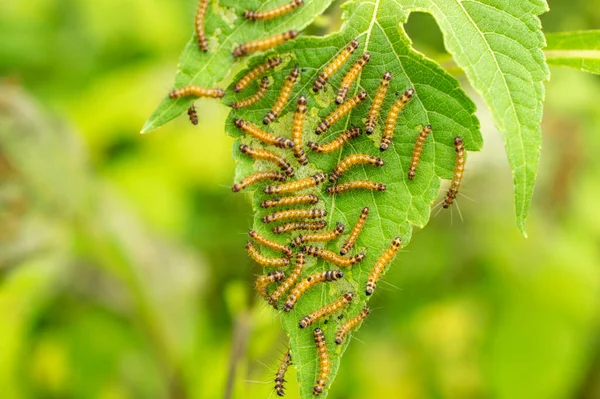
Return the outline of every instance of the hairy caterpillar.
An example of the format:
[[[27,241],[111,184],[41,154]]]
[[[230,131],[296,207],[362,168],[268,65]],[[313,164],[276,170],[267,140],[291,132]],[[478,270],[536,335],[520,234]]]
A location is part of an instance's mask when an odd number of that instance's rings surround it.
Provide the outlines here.
[[[357,127],[351,129],[344,132],[337,137],[329,143],[321,144],[309,141],[307,145],[312,150],[319,153],[330,153],[342,147],[346,143],[350,140],[359,136],[362,134],[362,130]]]
[[[193,125],[198,125],[198,117],[197,112],[193,103],[188,109],[187,113],[190,121]]]
[[[234,89],[235,92],[239,92],[245,88],[253,81],[259,76],[263,74],[269,70],[276,67],[282,63],[282,58],[278,57],[274,57],[269,59],[265,62],[257,66],[251,70],[245,75],[235,84]]]
[[[356,180],[348,182],[326,188],[329,194],[338,194],[353,190],[361,189],[373,191],[386,191],[387,187],[385,184],[379,183],[367,180]]]
[[[286,382],[285,378],[285,374],[287,371],[288,367],[292,364],[292,360],[290,350],[289,348],[285,353],[274,379],[275,385],[274,389],[277,395],[281,397],[285,396],[284,387],[284,382]]]
[[[359,218],[355,224],[347,240],[343,245],[340,251],[340,255],[345,255],[349,252],[356,242],[356,241],[366,222],[369,211],[369,207],[364,207],[361,212]]]
[[[282,157],[278,155],[271,151],[257,148],[250,147],[245,144],[239,146],[240,152],[244,153],[254,159],[265,160],[270,161],[276,164],[286,175],[291,176],[295,174],[294,170],[288,162]]]
[[[245,99],[231,103],[230,107],[234,109],[238,109],[250,107],[258,102],[263,98],[267,91],[269,87],[269,80],[266,76],[262,78],[261,83],[257,92]]]
[[[279,172],[271,171],[266,171],[264,172],[258,172],[248,176],[243,179],[238,183],[235,183],[232,187],[232,192],[238,192],[252,185],[262,181],[271,180],[284,182],[287,178],[287,175]]]
[[[333,125],[360,103],[366,99],[367,95],[366,91],[362,91],[348,101],[339,106],[334,110],[322,121],[319,124],[315,131],[315,133],[319,135],[323,133],[329,129]]]
[[[321,308],[314,311],[300,320],[299,325],[300,328],[305,328],[311,325],[317,321],[330,315],[349,305],[348,304],[352,301],[354,296],[352,292],[347,292],[333,302]]]
[[[296,256],[294,269],[292,271],[285,280],[283,280],[271,295],[268,299],[268,301],[273,307],[277,309],[277,303],[281,296],[287,292],[297,281],[301,276],[304,269],[305,263],[305,252],[298,252]]]
[[[280,206],[291,206],[307,204],[315,204],[320,200],[317,196],[313,194],[301,194],[299,195],[275,198],[264,200],[260,203],[262,208],[270,208]]]
[[[413,96],[415,91],[412,88],[405,91],[403,95],[399,98],[396,101],[392,106],[387,116],[381,140],[380,147],[380,151],[384,151],[388,149],[392,139],[394,135],[394,131],[396,126],[397,119],[400,113]]]
[[[267,125],[275,120],[279,115],[284,108],[288,101],[293,89],[293,87],[299,77],[300,71],[297,65],[290,74],[286,79],[279,95],[275,103],[272,108],[268,112],[263,119],[263,124]]]
[[[256,262],[266,267],[274,268],[275,267],[284,267],[289,265],[289,258],[273,258],[267,257],[263,255],[255,248],[253,244],[249,241],[246,245],[246,249],[250,257]]]
[[[302,147],[302,142],[304,122],[306,114],[307,108],[307,100],[305,96],[300,96],[297,103],[297,107],[295,112],[292,127],[292,134],[291,136],[294,143],[293,154],[297,161],[302,165],[308,164],[308,160],[306,156]]]
[[[323,259],[336,265],[340,267],[349,267],[364,260],[366,256],[364,252],[355,255],[347,258],[339,255],[331,251],[312,246],[306,246],[302,247],[302,251],[310,255]]]
[[[413,180],[416,174],[416,170],[418,166],[423,148],[425,142],[432,129],[431,125],[428,125],[423,128],[418,137],[414,148],[411,163],[409,168],[408,177],[411,180]]]
[[[463,139],[458,135],[454,140],[454,144],[456,152],[456,160],[455,167],[452,180],[444,201],[443,206],[445,208],[449,208],[453,203],[458,193],[463,176],[464,172],[465,164],[465,151],[463,143]]]
[[[370,313],[370,309],[368,306],[364,306],[360,313],[349,320],[342,325],[336,334],[335,344],[339,345],[342,344],[345,338],[349,331],[353,329],[365,319]]]
[[[291,30],[286,32],[267,38],[244,43],[234,48],[233,52],[233,56],[236,58],[240,57],[252,52],[268,50],[289,40],[293,39],[298,36],[298,32],[295,30]]]
[[[342,278],[345,275],[339,270],[328,270],[323,272],[318,272],[307,277],[293,287],[284,305],[284,311],[287,312],[291,311],[301,296],[309,289],[320,283],[336,281]]]
[[[327,211],[322,209],[318,209],[302,209],[288,210],[276,212],[272,214],[267,215],[262,218],[263,222],[268,224],[277,221],[287,219],[315,219],[324,217],[327,215]]]
[[[272,229],[273,233],[278,234],[288,233],[294,231],[301,230],[314,231],[323,229],[327,226],[327,222],[323,220],[319,220],[317,221],[312,221],[294,222],[283,224]]]
[[[195,26],[197,39],[200,49],[204,52],[208,52],[208,44],[205,32],[204,22],[209,3],[209,0],[200,0],[197,10],[195,18]]]
[[[315,328],[313,334],[316,345],[319,362],[319,369],[317,377],[316,383],[313,389],[313,393],[316,397],[322,393],[329,378],[329,374],[331,373],[331,364],[328,350],[326,345],[325,336],[320,328]]]
[[[303,0],[293,0],[289,3],[275,8],[270,10],[262,11],[252,11],[248,10],[244,12],[243,17],[249,20],[269,20],[283,15],[290,12],[296,8],[303,4]]]
[[[371,57],[369,53],[365,53],[352,67],[345,76],[342,81],[341,86],[337,94],[336,99],[336,104],[342,104],[345,100],[349,90],[352,84],[356,79],[364,67],[370,60]]]
[[[373,267],[368,277],[365,293],[368,296],[372,295],[375,289],[378,280],[381,274],[385,268],[391,261],[400,248],[402,244],[401,237],[396,237],[392,242],[392,244],[384,251],[380,257],[376,262]]]
[[[352,154],[340,161],[336,167],[335,167],[333,172],[329,174],[329,178],[330,182],[335,183],[341,176],[346,170],[355,165],[363,164],[367,165],[371,165],[379,167],[383,166],[384,162],[382,158],[376,157],[370,155],[364,154]]]
[[[244,132],[268,145],[273,145],[280,148],[290,148],[294,146],[293,141],[279,136],[274,135],[273,133],[267,132],[259,128],[259,127],[241,119],[234,119],[235,126]]]
[[[174,90],[168,94],[171,99],[178,99],[178,98],[191,96],[198,97],[217,98],[221,98],[225,96],[225,91],[221,89],[215,88],[205,88],[195,85],[191,85],[178,89]]]
[[[313,90],[315,93],[322,89],[326,84],[329,79],[348,59],[357,48],[358,48],[359,44],[358,40],[354,39],[347,46],[325,67],[324,71],[320,73],[313,85]]]
[[[259,295],[264,298],[268,300],[268,295],[267,290],[269,285],[275,282],[283,280],[285,277],[285,272],[277,270],[279,271],[270,272],[264,275],[258,277],[255,283],[255,287]]]
[[[269,239],[261,235],[254,230],[250,230],[249,233],[250,237],[260,244],[267,247],[279,252],[283,253],[286,257],[292,257],[293,254],[291,249],[284,245]]]
[[[334,230],[326,232],[316,233],[303,234],[299,236],[292,240],[290,244],[291,247],[295,247],[307,242],[326,242],[331,241],[337,238],[345,229],[345,224],[338,222]]]
[[[269,186],[265,187],[264,192],[267,194],[278,194],[294,192],[317,186],[319,184],[325,181],[326,177],[325,173],[317,173],[316,175],[312,176],[302,179],[278,185],[274,186]]]
[[[392,72],[385,72],[383,76],[374,98],[369,111],[367,121],[365,122],[366,134],[369,135],[373,133],[375,129],[382,105],[388,90],[392,76]]]

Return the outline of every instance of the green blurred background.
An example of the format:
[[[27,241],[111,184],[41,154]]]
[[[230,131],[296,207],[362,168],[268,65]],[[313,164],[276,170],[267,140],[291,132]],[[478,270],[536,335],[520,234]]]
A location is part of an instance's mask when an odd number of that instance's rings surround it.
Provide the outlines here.
[[[254,297],[253,277],[261,271],[247,259],[243,246],[252,215],[248,199],[230,192],[234,167],[231,157],[232,139],[222,134],[226,108],[212,101],[197,101],[202,123],[194,128],[184,115],[159,131],[141,137],[139,130],[162,96],[170,89],[179,53],[191,35],[195,1],[151,0],[3,0],[0,5],[0,398],[267,398],[271,393],[273,372],[287,344],[276,316]],[[486,142],[483,154],[470,155],[462,191],[472,199],[459,200],[464,221],[446,211],[434,217],[426,229],[416,232],[412,245],[398,257],[372,304],[375,310],[346,354],[330,398],[600,398],[600,156],[599,77],[555,68],[549,85],[543,129],[545,142],[540,174],[528,227],[529,239],[518,234],[513,217],[511,177],[500,140],[482,103],[460,79],[477,101]],[[588,0],[550,0],[551,12],[542,18],[547,32],[600,27],[600,9]],[[414,14],[407,28],[417,47],[431,56],[444,58],[441,36],[430,16]],[[339,19],[339,4],[309,30],[321,34]],[[288,396],[297,398],[294,372],[289,373]]]

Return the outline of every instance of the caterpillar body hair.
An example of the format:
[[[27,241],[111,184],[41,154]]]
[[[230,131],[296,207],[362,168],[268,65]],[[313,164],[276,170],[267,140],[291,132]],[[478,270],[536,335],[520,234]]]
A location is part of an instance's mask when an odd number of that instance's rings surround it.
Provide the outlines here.
[[[384,162],[382,158],[376,157],[370,155],[364,154],[353,154],[348,156],[338,163],[333,172],[329,174],[329,178],[330,182],[335,183],[341,176],[346,170],[355,165],[371,165],[379,167],[383,166]]]
[[[267,247],[279,252],[283,253],[286,257],[290,258],[293,254],[291,249],[284,245],[269,239],[261,235],[254,230],[250,230],[249,233],[250,237],[260,244]]]
[[[300,68],[296,65],[286,79],[279,95],[274,105],[268,112],[263,119],[263,124],[267,125],[272,122],[277,118],[288,102],[290,96],[292,92],[294,86],[297,81],[300,74]]]
[[[359,136],[362,134],[362,130],[357,127],[350,129],[345,131],[329,143],[321,144],[315,142],[309,141],[307,145],[313,151],[320,153],[330,153],[337,150],[350,140]]]
[[[285,353],[274,379],[275,385],[274,389],[277,395],[281,397],[285,396],[284,388],[284,382],[286,382],[285,378],[285,374],[287,370],[292,363],[291,353],[289,348]]]
[[[295,110],[292,126],[292,134],[291,136],[294,143],[293,154],[297,161],[302,165],[308,164],[308,160],[306,156],[302,147],[303,135],[303,130],[305,118],[307,110],[307,101],[306,97],[302,95],[298,99],[296,111]]]
[[[350,267],[364,260],[366,256],[364,252],[348,257],[341,256],[331,251],[312,246],[306,246],[301,249],[305,253],[332,263],[340,267]]]
[[[370,60],[371,56],[370,53],[365,53],[352,67],[345,76],[342,81],[341,86],[337,94],[336,99],[336,104],[342,104],[345,100],[349,90],[351,86],[358,76],[364,67]]]
[[[264,131],[257,126],[251,123],[241,119],[234,119],[234,125],[245,133],[255,138],[268,145],[273,145],[280,148],[290,148],[294,146],[294,142],[289,139],[284,138],[276,135],[272,133]]]
[[[277,303],[282,296],[295,285],[297,281],[301,276],[305,266],[305,253],[299,251],[296,256],[295,265],[291,273],[287,277],[287,278],[280,283],[275,290],[268,299],[268,302],[277,310]]]
[[[246,249],[250,257],[257,263],[269,268],[282,267],[288,266],[290,262],[288,258],[273,258],[267,257],[263,255],[255,248],[253,244],[249,241],[246,245]]]
[[[283,15],[292,11],[296,8],[303,4],[303,0],[292,0],[291,2],[276,8],[264,11],[252,11],[248,10],[243,13],[243,17],[249,20],[257,21],[258,20],[269,20]]]
[[[368,306],[364,306],[360,313],[344,323],[340,328],[336,334],[335,342],[337,345],[341,345],[345,339],[349,331],[353,329],[366,319],[366,318],[370,313],[370,309]]]
[[[298,180],[274,186],[269,186],[265,187],[264,192],[267,194],[278,194],[294,192],[314,187],[324,182],[326,178],[326,174],[321,172],[313,176]]]
[[[255,287],[259,295],[265,299],[269,298],[267,290],[269,285],[275,282],[282,281],[285,277],[285,273],[279,270],[278,271],[270,272],[264,275],[258,277],[255,283]]]
[[[295,30],[291,30],[286,32],[267,38],[244,43],[234,48],[233,52],[233,56],[237,58],[253,52],[267,50],[272,48],[287,41],[295,38],[298,36],[298,32]]]
[[[208,43],[207,38],[205,32],[205,18],[209,3],[209,0],[200,0],[199,5],[196,12],[195,21],[195,27],[198,44],[200,48],[203,52],[208,52]]]
[[[315,131],[316,134],[319,135],[325,132],[333,125],[360,103],[366,99],[367,95],[366,91],[362,91],[356,95],[346,102],[339,106],[328,115],[325,119],[320,122]]]
[[[253,81],[261,75],[268,71],[268,70],[273,69],[278,66],[282,63],[282,58],[278,57],[274,57],[269,59],[265,62],[255,67],[251,70],[245,75],[235,84],[234,88],[234,92],[239,92],[245,88]]]
[[[336,281],[340,279],[344,276],[343,272],[339,270],[326,270],[328,271],[318,272],[308,276],[293,287],[284,305],[284,311],[288,312],[292,310],[299,299],[305,292],[319,283]]]
[[[317,92],[321,90],[326,84],[329,79],[339,68],[345,64],[348,59],[359,46],[358,40],[354,39],[333,59],[319,75],[313,85],[313,92]]]
[[[388,149],[394,135],[394,131],[395,129],[398,116],[414,95],[414,91],[411,87],[411,89],[406,90],[400,98],[398,98],[392,106],[387,116],[381,140],[380,147],[380,151],[384,151]]]
[[[355,180],[348,182],[339,184],[327,188],[327,192],[330,194],[338,194],[353,190],[361,189],[365,190],[376,191],[386,191],[387,187],[385,184],[371,181],[367,180]]]
[[[287,179],[287,175],[279,172],[271,171],[266,171],[264,172],[258,172],[248,176],[243,179],[239,182],[234,184],[232,187],[232,192],[238,192],[252,185],[262,181],[271,180],[283,182]]]
[[[276,212],[272,214],[267,215],[262,218],[262,221],[267,224],[277,221],[288,219],[316,219],[324,217],[327,215],[327,211],[322,209],[295,209]]]
[[[240,152],[244,153],[254,159],[262,160],[266,160],[275,163],[285,174],[289,176],[293,176],[295,172],[291,165],[282,157],[278,155],[271,151],[257,148],[250,147],[245,144],[241,144],[239,148]]]
[[[347,240],[343,245],[339,253],[343,256],[347,254],[352,248],[356,244],[357,239],[365,225],[369,212],[369,207],[364,207],[361,211],[361,213],[357,221],[353,227]]]
[[[281,225],[273,228],[273,233],[277,234],[281,234],[296,231],[315,231],[324,229],[327,225],[327,222],[323,220],[316,221],[310,221],[292,222]]]
[[[221,89],[215,88],[205,88],[200,86],[194,85],[190,85],[171,91],[168,96],[172,99],[179,99],[177,98],[192,96],[196,97],[215,98],[221,98],[225,96],[225,91]]]
[[[365,293],[368,296],[372,295],[376,287],[377,282],[385,268],[391,261],[401,247],[402,242],[400,237],[396,237],[392,242],[392,244],[382,254],[378,260],[377,260],[369,274],[366,286]]]
[[[197,112],[193,103],[188,109],[187,113],[190,121],[193,125],[198,125],[198,117]]]
[[[374,132],[381,109],[384,100],[388,90],[392,76],[392,72],[385,72],[383,76],[372,103],[368,113],[368,117],[365,123],[366,133],[368,136]]]
[[[464,172],[465,166],[465,150],[463,140],[460,136],[456,136],[454,140],[454,144],[456,153],[456,160],[455,167],[452,180],[449,188],[443,203],[443,208],[449,208],[454,202],[458,193],[460,187]]]
[[[424,144],[426,140],[432,129],[431,125],[426,125],[421,131],[418,137],[414,147],[413,152],[411,163],[409,168],[408,177],[411,180],[413,180],[416,174],[416,172],[420,159]]]
[[[319,368],[315,385],[313,388],[313,395],[316,396],[320,395],[323,391],[326,385],[330,375],[331,371],[331,363],[328,350],[326,344],[326,340],[324,334],[320,328],[315,328],[313,333],[315,342],[317,349],[317,353],[319,361]]]
[[[330,315],[337,312],[348,305],[353,300],[354,294],[351,292],[347,292],[333,302],[321,308],[314,311],[300,320],[299,325],[300,328],[305,328],[311,325],[317,321]]]
[[[231,103],[230,107],[234,109],[240,109],[249,107],[257,103],[263,98],[267,91],[269,87],[269,79],[265,75],[261,80],[258,91],[252,95],[247,98]]]
[[[293,239],[289,246],[294,247],[299,246],[307,242],[326,242],[331,241],[335,239],[341,235],[345,229],[345,224],[338,222],[335,228],[331,231],[316,233],[303,234]]]
[[[269,208],[281,206],[291,206],[309,204],[314,204],[318,203],[319,199],[316,195],[312,194],[302,194],[298,195],[285,197],[281,197],[270,199],[264,200],[260,203],[262,208]]]

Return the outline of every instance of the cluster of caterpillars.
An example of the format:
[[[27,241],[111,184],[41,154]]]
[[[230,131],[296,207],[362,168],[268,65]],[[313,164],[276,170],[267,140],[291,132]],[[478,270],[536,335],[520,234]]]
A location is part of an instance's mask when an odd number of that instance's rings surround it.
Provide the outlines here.
[[[239,144],[239,152],[267,166],[235,183],[232,188],[235,193],[261,183],[264,193],[270,197],[262,201],[260,207],[271,212],[262,217],[263,224],[277,224],[272,229],[275,239],[251,229],[246,247],[249,256],[264,267],[276,269],[257,278],[255,285],[257,293],[276,309],[290,312],[308,291],[321,284],[336,282],[344,277],[343,269],[349,270],[367,257],[364,249],[351,253],[369,220],[369,207],[363,207],[345,237],[346,226],[338,221],[332,229],[327,230],[327,212],[320,204],[322,191],[334,195],[357,190],[384,192],[387,188],[385,183],[368,180],[352,180],[339,183],[353,166],[385,167],[385,160],[380,156],[356,153],[343,157],[332,170],[307,175],[304,171],[309,163],[308,151],[315,155],[332,153],[362,134],[362,127],[352,126],[327,143],[303,140],[308,110],[308,93],[297,93],[289,137],[280,136],[264,128],[277,120],[288,105],[303,71],[296,63],[285,78],[276,100],[262,117],[263,127],[252,121],[234,117],[233,124],[250,143]],[[363,125],[366,135],[373,134],[379,122],[385,100],[392,83],[392,73],[386,70],[375,93],[360,92],[349,97],[353,85],[371,60],[371,54],[364,52],[349,67],[335,95],[336,108],[318,123],[314,132],[317,136],[325,133],[370,97],[371,103]],[[362,323],[371,311],[366,305],[359,309],[361,299],[357,292],[348,291],[298,320],[298,328],[304,329],[319,323],[327,323],[327,319],[337,313],[341,321],[345,313],[353,313],[347,321],[338,326],[334,341],[335,345],[341,345],[350,331]],[[258,89],[254,94],[228,104],[235,110],[251,107],[263,100],[273,81],[266,75],[283,65],[283,57],[271,57],[249,70],[232,87],[234,93],[242,92],[254,82],[259,81]],[[396,91],[396,98],[385,116],[379,147],[381,154],[392,145],[399,116],[417,94],[413,88],[404,88],[402,93]],[[338,52],[320,72],[312,85],[312,92],[317,93],[325,88],[332,77],[349,62],[361,44],[355,38]],[[319,362],[313,393],[318,396],[325,390],[331,370],[330,356],[324,331],[318,327],[312,330]],[[402,246],[401,237],[395,237],[369,270],[363,301],[374,293],[378,280]],[[458,193],[465,166],[465,151],[462,138],[458,136],[454,138],[456,157],[454,174],[443,204],[444,209],[451,206]],[[297,32],[292,30],[270,38],[241,44],[232,50],[236,58],[254,51],[266,50],[297,36]],[[433,128],[424,123],[416,140],[407,174],[409,180],[415,179],[424,145]],[[294,0],[285,5],[272,10],[244,12],[243,17],[254,21],[274,18],[292,11],[303,4],[303,0]],[[187,86],[169,93],[172,99],[186,96],[222,98],[226,95],[222,89]],[[208,44],[204,30],[204,16],[208,7],[208,0],[201,0],[196,19],[196,32],[200,49],[208,52]],[[292,362],[292,353],[287,350],[275,377],[275,392],[280,396],[284,395],[285,372]],[[308,256],[324,260],[326,264],[333,264],[337,268],[314,272],[305,267]],[[315,243],[332,243],[343,237],[338,253],[315,245]],[[199,123],[193,104],[188,113],[193,124]],[[263,254],[262,247],[282,255],[274,257]],[[280,170],[269,170],[269,164]],[[307,176],[292,180],[296,175]],[[281,241],[286,233],[290,237]]]

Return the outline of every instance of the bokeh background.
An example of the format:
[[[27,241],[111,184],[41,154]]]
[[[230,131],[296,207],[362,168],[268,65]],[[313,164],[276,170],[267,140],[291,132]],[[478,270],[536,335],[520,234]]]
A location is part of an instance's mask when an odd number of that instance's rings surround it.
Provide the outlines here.
[[[195,1],[187,0],[5,0],[0,3],[0,398],[266,398],[272,395],[272,373],[287,345],[277,317],[254,297],[252,280],[261,271],[249,261],[243,248],[252,213],[247,197],[230,193],[234,166],[231,156],[232,139],[222,133],[227,108],[213,101],[197,101],[201,124],[194,128],[184,115],[157,132],[142,136],[137,133],[162,96],[170,89],[180,50],[191,35]],[[519,399],[600,398],[600,144],[600,78],[565,69],[552,69],[552,80],[547,86],[543,157],[526,239],[515,229],[511,177],[500,140],[481,101],[471,91],[462,75],[457,76],[477,101],[486,144],[482,154],[470,154],[461,200],[462,221],[457,212],[440,212],[397,259],[373,301],[374,312],[346,353],[330,398],[504,398]],[[588,0],[550,0],[551,12],[541,18],[547,32],[600,28],[600,9]],[[418,49],[444,61],[442,38],[431,17],[414,13],[407,28]],[[339,4],[309,30],[320,35],[337,27]],[[290,372],[289,396],[297,398],[294,372]]]

